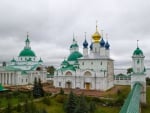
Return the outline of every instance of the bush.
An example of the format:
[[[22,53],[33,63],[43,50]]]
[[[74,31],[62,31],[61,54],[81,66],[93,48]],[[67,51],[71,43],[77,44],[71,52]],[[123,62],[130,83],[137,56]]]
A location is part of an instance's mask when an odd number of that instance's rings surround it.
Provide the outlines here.
[[[64,95],[64,91],[61,87],[59,94]]]
[[[49,106],[51,103],[50,98],[48,97],[44,97],[42,101],[44,104]]]
[[[57,95],[55,99],[58,103],[64,103],[66,99],[66,96],[64,95]]]

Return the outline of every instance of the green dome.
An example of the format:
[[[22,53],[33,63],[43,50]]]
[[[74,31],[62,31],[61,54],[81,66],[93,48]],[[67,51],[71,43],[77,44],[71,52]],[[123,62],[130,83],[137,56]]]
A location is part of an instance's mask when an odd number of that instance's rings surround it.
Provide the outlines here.
[[[16,60],[14,58],[10,61],[12,62],[16,62]]]
[[[143,55],[143,53],[141,49],[137,47],[137,48],[133,53],[133,55]]]
[[[72,53],[71,53],[68,58],[68,61],[75,61],[79,58],[83,56],[80,52],[76,51]]]
[[[69,64],[65,59],[61,64],[61,65],[65,65],[68,66]]]
[[[71,48],[78,47],[78,44],[73,44],[69,47]]]
[[[35,57],[36,56],[34,52],[29,48],[25,48],[20,52],[19,56],[21,57],[24,56],[28,56]]]

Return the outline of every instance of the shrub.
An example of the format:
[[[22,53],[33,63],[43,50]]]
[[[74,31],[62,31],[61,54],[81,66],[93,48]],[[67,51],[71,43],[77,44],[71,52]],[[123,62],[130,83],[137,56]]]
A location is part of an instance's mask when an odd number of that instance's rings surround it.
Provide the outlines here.
[[[61,87],[59,94],[64,95],[64,91]]]
[[[55,99],[58,103],[64,103],[66,99],[66,96],[64,95],[57,95]]]
[[[48,97],[44,97],[42,101],[44,104],[49,106],[51,103],[50,98]]]

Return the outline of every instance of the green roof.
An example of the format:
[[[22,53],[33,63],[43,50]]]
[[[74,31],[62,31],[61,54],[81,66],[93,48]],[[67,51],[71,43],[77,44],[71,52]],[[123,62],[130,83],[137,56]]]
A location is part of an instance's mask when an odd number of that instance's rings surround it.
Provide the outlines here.
[[[137,48],[133,53],[133,55],[143,55],[143,54],[142,50],[138,47]]]
[[[1,92],[4,88],[1,83],[0,85],[0,90]]]
[[[67,60],[65,60],[60,64],[63,65],[68,66],[69,64]]]
[[[36,56],[34,52],[29,48],[25,48],[20,52],[19,56],[21,57],[24,56],[28,56],[35,57]]]
[[[78,44],[74,43],[76,44],[73,44],[69,47],[71,48],[78,47]]]
[[[37,62],[43,62],[43,61],[40,57],[40,60]]]
[[[74,66],[72,65],[68,65],[70,66],[60,68],[60,70],[64,71],[69,70],[75,71],[76,70]]]
[[[12,71],[20,71],[22,69],[16,68],[15,68],[12,66],[8,66],[4,67],[5,70]]]
[[[47,78],[50,78],[55,76],[52,74],[47,74]]]
[[[22,71],[21,73],[22,75],[26,75],[29,74],[25,71]]]
[[[10,61],[12,62],[16,62],[16,60],[14,58]]]
[[[80,52],[76,51],[72,53],[71,53],[68,58],[68,61],[75,61],[79,58],[83,56]]]
[[[118,113],[140,113],[140,107],[139,109],[140,103],[140,98],[142,85],[141,84],[137,82],[138,83],[134,83],[136,84],[134,85],[132,90],[130,92],[126,100],[125,101],[124,105],[122,107],[120,112]]]
[[[121,73],[121,74],[116,75],[115,77],[118,78],[122,77],[123,78],[130,78],[131,76],[130,75],[126,75]]]

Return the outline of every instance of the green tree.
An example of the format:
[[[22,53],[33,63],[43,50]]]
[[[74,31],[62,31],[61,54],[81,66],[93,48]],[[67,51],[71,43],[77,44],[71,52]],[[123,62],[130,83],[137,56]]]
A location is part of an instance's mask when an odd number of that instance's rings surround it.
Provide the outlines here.
[[[17,109],[16,107],[17,112],[21,113],[20,112],[22,111],[20,103],[17,104]]]
[[[41,79],[39,77],[38,85],[40,96],[43,97],[44,96],[44,92],[43,87],[41,83]]]
[[[7,106],[5,110],[5,113],[12,113],[12,107],[10,101],[8,100]]]
[[[50,66],[46,67],[47,72],[53,75],[54,75],[54,71],[56,70],[54,66]]]
[[[34,81],[33,92],[33,96],[34,98],[43,97],[44,96],[44,92],[43,87],[41,83],[41,82],[40,78],[37,83],[37,79],[36,77]]]
[[[127,74],[131,74],[133,72],[133,68],[128,68],[127,70]]]
[[[74,113],[88,113],[89,110],[87,102],[84,95],[82,94],[79,99],[79,101]]]
[[[59,94],[64,95],[64,91],[63,88],[61,88]]]
[[[71,91],[69,95],[66,103],[65,104],[65,109],[66,113],[74,113],[75,109],[76,109],[77,103],[76,95]]]
[[[96,106],[95,102],[91,101],[89,104],[89,111],[90,113],[94,113],[95,109],[96,111]]]

